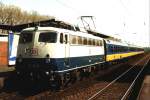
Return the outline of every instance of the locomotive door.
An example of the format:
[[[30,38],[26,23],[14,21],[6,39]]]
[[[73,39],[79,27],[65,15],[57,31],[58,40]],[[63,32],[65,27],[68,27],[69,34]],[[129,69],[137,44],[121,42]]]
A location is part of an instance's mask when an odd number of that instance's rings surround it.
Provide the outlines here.
[[[64,35],[65,51],[65,66],[68,67],[69,67],[70,63],[70,58],[69,60],[70,56],[69,58],[70,51],[69,40],[69,36],[66,32]]]

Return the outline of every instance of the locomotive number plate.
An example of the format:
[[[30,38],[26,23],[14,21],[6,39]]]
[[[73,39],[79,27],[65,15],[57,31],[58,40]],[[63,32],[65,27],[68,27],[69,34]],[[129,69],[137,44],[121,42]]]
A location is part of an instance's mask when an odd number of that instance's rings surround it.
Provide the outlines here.
[[[30,55],[38,55],[38,49],[36,48],[26,48],[25,50],[25,54]]]

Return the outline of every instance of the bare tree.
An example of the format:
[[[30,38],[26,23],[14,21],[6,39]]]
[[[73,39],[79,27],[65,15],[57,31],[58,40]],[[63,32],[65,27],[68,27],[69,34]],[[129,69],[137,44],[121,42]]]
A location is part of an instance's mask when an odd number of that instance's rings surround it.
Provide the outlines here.
[[[39,12],[33,11],[29,12],[23,11],[18,7],[17,7],[13,5],[4,5],[4,4],[0,2],[0,13],[1,11],[0,18],[0,23],[13,25],[25,23],[38,21],[42,20],[46,20],[54,17],[51,16],[41,15],[37,13]]]
[[[36,11],[26,12],[28,11],[22,11],[21,8],[17,7],[13,5],[4,5],[1,1],[0,4],[0,24],[6,24],[13,25],[22,24],[26,23],[39,21],[43,20],[47,20],[55,17],[52,16],[45,15],[41,15]]]

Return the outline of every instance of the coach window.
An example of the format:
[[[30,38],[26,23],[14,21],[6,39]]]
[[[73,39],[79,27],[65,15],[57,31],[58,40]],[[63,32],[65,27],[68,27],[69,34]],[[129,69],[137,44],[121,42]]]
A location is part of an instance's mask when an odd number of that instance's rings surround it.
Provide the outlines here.
[[[122,48],[123,50],[122,46],[118,46],[118,50],[117,48],[118,52],[122,52]]]
[[[112,46],[109,46],[109,49],[111,53],[112,51]]]
[[[116,51],[119,52],[120,52],[119,48],[121,47],[117,45],[116,47]]]
[[[124,52],[125,50],[124,51],[124,46],[121,46],[120,51],[120,52]]]
[[[114,46],[114,52],[116,52],[116,46]]]
[[[126,52],[126,48],[127,47],[123,46],[123,50],[122,51]]]
[[[115,52],[117,52],[117,46],[115,46],[114,49]]]
[[[60,33],[60,43],[63,43],[63,33]]]
[[[119,51],[122,52],[124,51],[124,47],[123,46],[119,46]]]
[[[116,52],[116,48],[115,50],[116,46],[113,46],[113,52]]]
[[[114,48],[113,50],[114,46],[111,46],[111,51],[114,52]]]

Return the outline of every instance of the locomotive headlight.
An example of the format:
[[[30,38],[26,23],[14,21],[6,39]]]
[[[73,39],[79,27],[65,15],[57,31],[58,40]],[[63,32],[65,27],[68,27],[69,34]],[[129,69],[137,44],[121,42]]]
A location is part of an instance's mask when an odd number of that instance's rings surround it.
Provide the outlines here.
[[[49,72],[45,72],[47,76],[48,74],[49,76]]]
[[[48,53],[46,56],[45,63],[50,63],[50,57]]]

